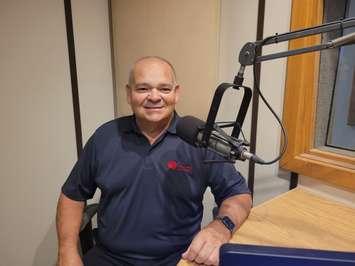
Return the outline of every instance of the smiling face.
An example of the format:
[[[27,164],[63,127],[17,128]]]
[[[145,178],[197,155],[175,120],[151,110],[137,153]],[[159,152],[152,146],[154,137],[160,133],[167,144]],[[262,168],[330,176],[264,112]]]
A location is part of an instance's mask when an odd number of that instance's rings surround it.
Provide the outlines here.
[[[179,87],[176,83],[174,73],[170,65],[166,62],[157,58],[151,57],[153,58],[144,58],[140,60],[135,64],[131,74],[130,82],[127,86],[127,100],[130,105],[139,125],[162,126],[167,125],[171,119],[177,102],[179,97]]]

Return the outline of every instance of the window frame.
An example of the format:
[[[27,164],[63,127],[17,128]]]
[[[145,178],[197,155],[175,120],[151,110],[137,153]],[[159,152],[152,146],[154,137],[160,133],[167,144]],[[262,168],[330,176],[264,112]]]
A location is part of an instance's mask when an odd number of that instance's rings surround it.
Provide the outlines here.
[[[280,167],[299,174],[320,179],[334,186],[340,187],[347,190],[355,191],[355,157],[351,156],[343,155],[319,148],[314,147],[315,127],[317,96],[319,71],[320,51],[296,56],[289,57],[287,63],[286,83],[284,101],[283,121],[288,133],[288,146],[285,154],[280,162]],[[323,18],[323,0],[292,0],[291,27],[291,31],[322,24]],[[316,35],[294,40],[289,42],[289,50],[319,44],[321,41],[321,35]]]

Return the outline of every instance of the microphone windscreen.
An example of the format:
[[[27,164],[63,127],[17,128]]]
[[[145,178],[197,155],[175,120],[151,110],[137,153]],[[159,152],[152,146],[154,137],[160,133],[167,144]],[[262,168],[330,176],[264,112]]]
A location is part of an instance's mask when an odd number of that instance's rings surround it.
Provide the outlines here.
[[[181,118],[180,118],[178,122],[176,127],[177,135],[184,140],[190,144],[196,146],[197,138],[198,133],[201,131],[205,124],[206,123],[196,117],[190,116],[185,116]]]

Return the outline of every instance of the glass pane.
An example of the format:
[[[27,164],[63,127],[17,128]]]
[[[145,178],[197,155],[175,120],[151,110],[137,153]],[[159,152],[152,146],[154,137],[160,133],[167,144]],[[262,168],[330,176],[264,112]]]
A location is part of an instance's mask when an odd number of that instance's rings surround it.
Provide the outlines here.
[[[354,44],[349,46],[345,46],[340,48],[337,73],[332,101],[330,121],[327,133],[327,140],[326,145],[339,148],[352,150],[355,151],[355,129],[354,116],[351,111],[354,107],[351,107],[352,100],[351,99],[355,97],[354,71],[355,67],[355,48]],[[348,1],[346,15],[346,17],[355,17],[355,1]],[[354,28],[348,28],[343,31],[344,35],[354,32]]]
[[[320,57],[319,87],[318,92],[316,122],[316,130],[315,147],[320,148],[330,149],[334,152],[354,155],[355,147],[355,124],[354,111],[355,84],[354,80],[355,60],[355,44],[348,46],[344,46],[339,49],[334,49],[322,51]],[[347,17],[355,17],[355,0],[341,1],[326,0],[324,3],[324,23],[341,19]],[[348,28],[340,31],[323,34],[322,41],[326,42],[342,35],[345,35],[355,31],[355,28]]]

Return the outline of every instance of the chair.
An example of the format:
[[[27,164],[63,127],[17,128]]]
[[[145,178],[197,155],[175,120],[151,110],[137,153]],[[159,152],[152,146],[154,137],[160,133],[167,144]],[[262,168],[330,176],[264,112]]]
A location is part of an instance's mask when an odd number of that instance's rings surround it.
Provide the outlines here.
[[[82,255],[83,255],[89,251],[90,249],[94,247],[95,243],[95,239],[96,229],[92,229],[92,219],[95,215],[97,212],[98,207],[99,203],[96,203],[92,204],[86,205],[84,209],[82,221],[79,235],[81,248]]]

